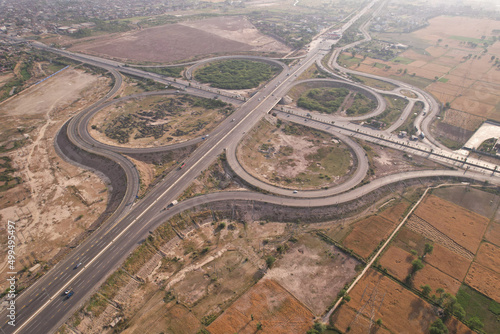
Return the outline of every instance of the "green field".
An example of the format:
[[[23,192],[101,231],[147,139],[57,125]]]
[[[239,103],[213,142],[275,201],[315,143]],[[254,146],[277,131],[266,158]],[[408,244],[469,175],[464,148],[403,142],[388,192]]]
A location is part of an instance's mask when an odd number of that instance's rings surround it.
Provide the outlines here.
[[[279,67],[270,65],[262,62],[245,60],[226,60],[212,63],[196,71],[194,75],[195,79],[203,83],[208,83],[213,87],[225,89],[248,89],[258,87],[260,84],[269,80],[279,71]]]
[[[412,59],[400,56],[398,56],[394,58],[393,57],[392,62],[397,63],[403,64],[407,65],[415,61]]]
[[[466,320],[468,320],[474,316],[478,317],[484,325],[484,331],[489,334],[500,333],[500,328],[499,324],[500,318],[500,304],[494,301],[465,285],[462,285],[457,294],[457,300],[463,307],[466,313]]]

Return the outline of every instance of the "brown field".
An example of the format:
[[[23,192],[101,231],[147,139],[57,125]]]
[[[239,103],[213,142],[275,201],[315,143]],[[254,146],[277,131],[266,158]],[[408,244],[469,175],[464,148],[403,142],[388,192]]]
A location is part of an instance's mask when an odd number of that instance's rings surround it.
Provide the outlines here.
[[[433,307],[397,283],[374,270],[370,269],[354,288],[350,293],[351,301],[343,305],[332,316],[331,322],[339,328],[342,332],[346,332],[347,326],[351,326],[351,331],[368,333],[368,328],[361,322],[355,321],[356,315],[354,312],[348,312],[344,311],[346,308],[360,311],[363,306],[362,315],[370,317],[373,315],[374,321],[379,318],[383,321],[383,326],[393,333],[425,333],[430,325],[436,318],[435,312]]]
[[[355,275],[355,266],[360,263],[355,259],[345,254],[334,246],[326,243],[314,235],[306,234],[301,236],[298,242],[290,243],[290,248],[271,270],[267,273],[265,278],[275,280],[313,311],[315,315],[320,316],[334,300],[344,285],[352,279]]]
[[[388,274],[389,273],[400,281],[404,281],[406,277],[409,273],[411,268],[411,263],[415,257],[410,253],[398,247],[390,246],[380,259],[380,265],[388,270]]]
[[[212,54],[236,53],[241,52],[270,52],[285,53],[289,52],[289,48],[268,36],[261,34],[244,16],[222,17],[167,25],[128,32],[116,35],[108,35],[84,44],[77,45],[70,50],[119,59],[124,61],[129,60],[137,62],[157,62],[162,63],[179,61]]]
[[[378,327],[375,323],[370,324],[369,318],[362,314],[356,316],[357,312],[353,309],[348,306],[348,304],[344,304],[340,309],[336,311],[334,315],[332,316],[331,321],[338,329],[345,333],[347,332],[351,334],[364,334],[368,333],[387,334],[392,333],[383,327]],[[371,325],[373,329],[372,331],[368,331]],[[351,327],[349,331],[347,331],[347,327]]]
[[[343,244],[346,247],[351,249],[363,258],[368,258],[379,244],[383,240],[389,236],[396,224],[382,217],[375,215],[362,220],[354,224],[354,227],[351,233],[344,239]]]
[[[435,196],[431,195],[425,198],[415,211],[416,215],[424,220],[465,248],[473,253],[477,251],[481,240],[489,221],[486,217],[480,215]]]
[[[497,288],[500,286],[500,274],[497,273],[483,266],[478,263],[474,262],[471,266],[468,273],[467,277],[465,279],[465,283],[480,292],[496,301],[500,303],[500,289]]]
[[[485,239],[494,244],[500,247],[500,223],[496,222],[492,222],[488,228],[487,232],[485,234]]]
[[[500,275],[500,248],[490,243],[483,242],[480,247],[477,253],[475,258],[475,262],[479,263],[485,267],[494,271]]]
[[[254,333],[257,331],[256,327],[259,322],[262,324],[262,329],[259,333],[287,334],[292,333],[304,333],[312,326],[314,317],[312,313],[277,283],[272,280],[261,280],[228,308],[226,311],[207,327],[208,331],[213,334],[224,334],[237,332],[242,334],[249,333]]]
[[[404,217],[404,215],[406,211],[410,205],[408,202],[404,201],[401,202],[395,205],[391,206],[380,213],[378,214],[379,216],[387,219],[396,224],[400,222]]]
[[[449,331],[449,333],[466,334],[471,334],[476,333],[470,329],[463,323],[454,317],[450,317],[450,319],[445,323]]]
[[[413,277],[413,286],[418,289],[423,285],[428,284],[432,289],[434,291],[439,288],[443,288],[444,290],[453,294],[454,295],[457,293],[461,285],[461,281],[459,281],[444,273],[438,269],[431,265],[426,264],[423,269],[419,270]]]
[[[432,244],[434,247],[433,252],[425,256],[425,262],[437,268],[443,272],[460,281],[462,281],[465,277],[469,268],[471,261],[444,247],[437,243]]]

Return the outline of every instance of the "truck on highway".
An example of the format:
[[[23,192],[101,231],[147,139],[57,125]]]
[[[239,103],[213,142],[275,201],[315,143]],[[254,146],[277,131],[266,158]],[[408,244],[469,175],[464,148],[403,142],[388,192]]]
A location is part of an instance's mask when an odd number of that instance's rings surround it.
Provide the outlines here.
[[[175,200],[173,201],[169,204],[167,205],[166,209],[168,210],[175,205],[179,203],[177,202],[179,201]]]

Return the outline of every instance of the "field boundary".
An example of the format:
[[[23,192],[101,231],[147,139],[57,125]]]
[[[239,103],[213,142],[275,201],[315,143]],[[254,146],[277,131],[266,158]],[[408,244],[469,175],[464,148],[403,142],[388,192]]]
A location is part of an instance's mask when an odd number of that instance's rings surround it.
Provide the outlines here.
[[[433,187],[428,187],[419,199],[401,222],[394,230],[377,252],[367,264],[363,270],[359,275],[353,282],[346,291],[344,295],[348,295],[349,293],[365,274],[379,256],[389,244],[400,229],[406,222],[410,216],[426,196],[429,190],[435,189],[446,186],[458,186],[455,184],[450,184],[446,183]],[[344,296],[341,296],[334,305],[325,315],[322,320],[324,323],[328,323],[330,318],[332,314],[344,300]]]

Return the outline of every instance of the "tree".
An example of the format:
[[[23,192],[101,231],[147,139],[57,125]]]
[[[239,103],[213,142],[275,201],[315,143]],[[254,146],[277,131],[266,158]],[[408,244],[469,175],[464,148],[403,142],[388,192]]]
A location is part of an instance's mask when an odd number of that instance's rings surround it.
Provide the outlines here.
[[[422,269],[424,266],[424,265],[420,259],[416,259],[412,261],[412,266],[413,272],[415,272]]]
[[[484,325],[481,321],[477,316],[474,316],[470,318],[468,322],[469,327],[474,330],[478,329],[482,329]]]
[[[429,329],[430,334],[446,334],[448,333],[448,329],[445,325],[442,320],[438,318],[435,322],[432,323]]]
[[[428,243],[426,243],[424,247],[424,257],[427,254],[431,254],[433,250],[433,245]],[[448,104],[450,103],[448,102],[447,102]]]
[[[272,256],[268,256],[266,259],[266,263],[269,268],[273,268],[271,267],[273,266],[276,259],[274,259],[276,258]]]
[[[423,285],[420,287],[422,290],[422,294],[426,297],[428,297],[430,293],[432,290],[429,285],[425,284],[427,285]]]

